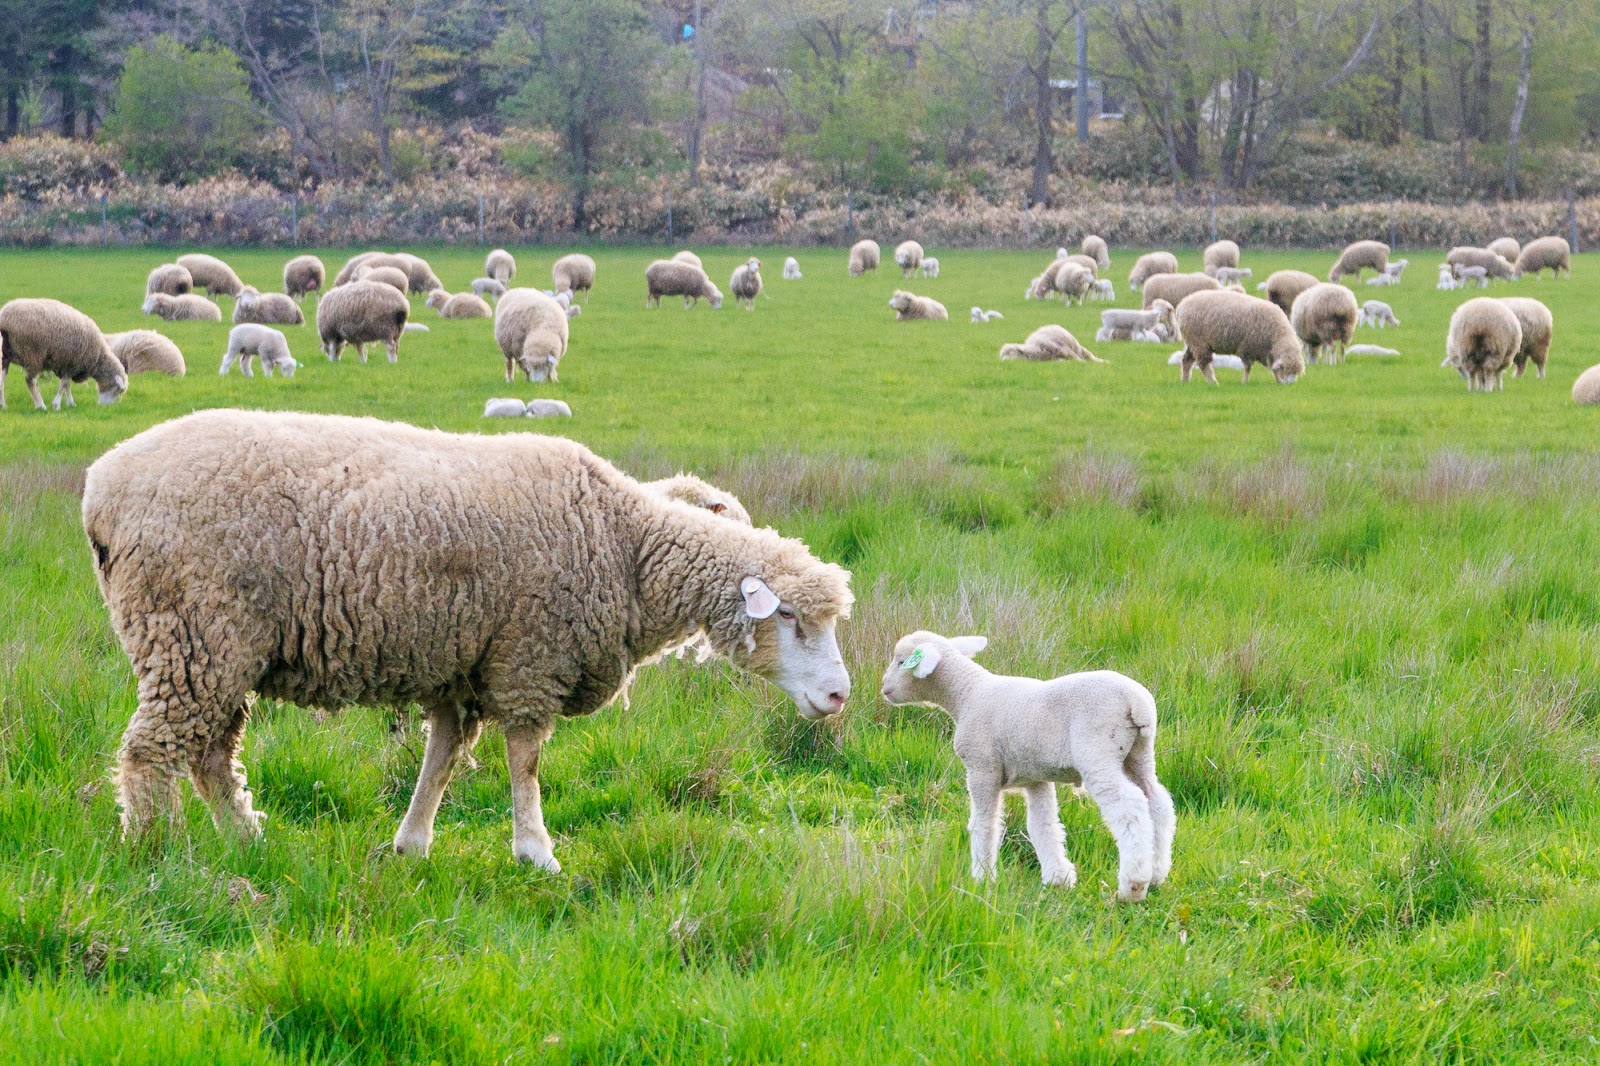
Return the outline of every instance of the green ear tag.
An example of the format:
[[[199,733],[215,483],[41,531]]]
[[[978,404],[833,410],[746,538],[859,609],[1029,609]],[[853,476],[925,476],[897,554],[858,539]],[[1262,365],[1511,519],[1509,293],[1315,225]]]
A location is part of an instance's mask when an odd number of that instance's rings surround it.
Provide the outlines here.
[[[923,659],[923,649],[917,648],[908,656],[902,666],[903,670],[909,671],[913,670],[920,665]]]

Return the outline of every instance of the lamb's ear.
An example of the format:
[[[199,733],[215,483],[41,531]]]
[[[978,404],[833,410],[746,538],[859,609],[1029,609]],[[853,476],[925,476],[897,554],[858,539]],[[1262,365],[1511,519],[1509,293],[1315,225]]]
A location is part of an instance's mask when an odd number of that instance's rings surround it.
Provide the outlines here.
[[[924,679],[930,676],[940,663],[943,654],[938,648],[931,645],[923,645],[916,648],[908,655],[902,665],[902,669],[911,671],[916,678]]]
[[[740,588],[745,600],[746,614],[750,617],[759,620],[768,618],[776,611],[780,604],[780,600],[762,580],[753,576],[743,579]]]
[[[988,642],[987,637],[974,635],[948,638],[949,642],[954,650],[965,656],[971,658],[983,651]]]

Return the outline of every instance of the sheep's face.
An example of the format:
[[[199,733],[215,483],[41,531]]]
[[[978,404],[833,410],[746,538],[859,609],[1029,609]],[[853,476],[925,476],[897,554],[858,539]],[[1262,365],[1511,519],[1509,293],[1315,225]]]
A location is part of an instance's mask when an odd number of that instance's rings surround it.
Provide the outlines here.
[[[892,309],[898,312],[903,311],[910,306],[911,294],[903,291],[895,291],[888,302],[888,306]]]
[[[708,302],[713,309],[720,309],[723,301],[723,295],[714,285],[708,286],[706,298]]]
[[[519,364],[532,382],[557,381],[556,371],[560,356],[550,348],[542,345],[527,345],[518,359]]]
[[[928,631],[918,631],[902,637],[896,644],[891,659],[883,675],[880,692],[886,701],[895,706],[914,704],[943,706],[944,689],[934,676],[941,663],[958,657],[970,658],[978,654],[987,645],[987,638],[979,636],[946,638]]]
[[[427,294],[425,302],[429,307],[438,310],[442,309],[447,301],[448,295],[441,289],[436,289]]]
[[[98,404],[103,405],[109,405],[115,403],[128,389],[128,378],[125,372],[117,372],[109,385],[98,388]]]
[[[740,584],[747,615],[757,621],[751,638],[754,647],[735,654],[735,662],[780,686],[791,697],[801,717],[816,720],[840,713],[850,692],[850,681],[836,637],[837,613],[807,612],[777,594],[759,577],[747,577]]]
[[[163,313],[171,304],[170,298],[159,292],[148,296],[141,309],[145,315],[157,315]]]
[[[274,367],[286,377],[292,378],[300,364],[291,356],[275,362],[264,362],[264,367],[270,373]]]
[[[1304,370],[1305,366],[1303,351],[1297,339],[1286,338],[1274,346],[1271,369],[1278,384],[1293,384]]]

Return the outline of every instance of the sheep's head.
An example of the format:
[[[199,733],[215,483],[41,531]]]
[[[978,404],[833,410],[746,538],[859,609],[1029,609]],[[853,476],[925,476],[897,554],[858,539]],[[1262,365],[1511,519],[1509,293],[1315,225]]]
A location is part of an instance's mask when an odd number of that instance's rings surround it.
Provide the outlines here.
[[[443,289],[435,289],[428,293],[425,299],[425,303],[431,308],[440,311],[448,300],[449,296]]]
[[[898,312],[903,311],[910,306],[913,297],[911,293],[900,290],[896,290],[892,295],[888,302],[888,306],[892,309]]]
[[[746,267],[752,272],[759,272],[761,264],[760,260],[755,257],[751,257],[747,260]]]
[[[723,296],[719,289],[713,284],[708,281],[706,287],[706,298],[708,302],[713,309],[720,309],[723,301]]]
[[[937,672],[941,665],[976,656],[987,646],[987,638],[980,636],[963,636],[948,638],[922,629],[902,637],[896,644],[881,682],[881,694],[890,705],[901,706],[911,704],[943,706],[944,688],[938,683]]]
[[[1047,272],[1035,278],[1029,292],[1030,298],[1041,299],[1046,297],[1051,290],[1050,280]]]
[[[850,691],[850,681],[835,634],[838,620],[848,616],[852,598],[849,588],[849,573],[836,565],[812,561],[806,566],[773,574],[769,580],[753,575],[742,578],[739,588],[746,618],[754,623],[747,642],[731,651],[733,662],[779,685],[790,696],[802,717],[819,720],[841,712]]]
[[[141,308],[142,312],[146,315],[164,315],[172,305],[172,298],[160,292],[148,295]]]
[[[541,329],[530,332],[524,340],[518,363],[532,382],[557,381],[557,366],[562,354],[560,341],[555,333]]]
[[[1304,350],[1298,338],[1291,329],[1278,337],[1271,350],[1272,361],[1270,367],[1277,382],[1281,384],[1292,384],[1305,369]]]
[[[244,286],[239,292],[236,297],[237,304],[248,307],[254,304],[260,294],[258,289],[253,286]]]

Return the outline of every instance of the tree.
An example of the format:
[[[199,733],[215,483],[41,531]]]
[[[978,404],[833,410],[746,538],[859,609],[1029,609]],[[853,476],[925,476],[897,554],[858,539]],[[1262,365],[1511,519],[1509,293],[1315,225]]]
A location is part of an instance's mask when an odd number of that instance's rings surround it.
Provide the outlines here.
[[[166,181],[183,181],[214,174],[238,161],[242,149],[261,136],[246,73],[233,54],[213,43],[192,50],[164,35],[130,49],[116,86],[115,101],[101,134],[119,148],[127,168]]]

